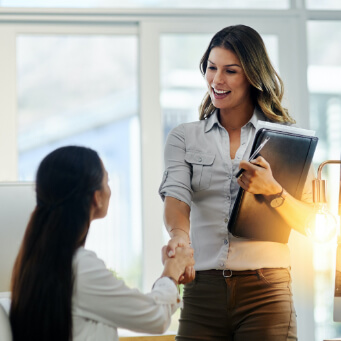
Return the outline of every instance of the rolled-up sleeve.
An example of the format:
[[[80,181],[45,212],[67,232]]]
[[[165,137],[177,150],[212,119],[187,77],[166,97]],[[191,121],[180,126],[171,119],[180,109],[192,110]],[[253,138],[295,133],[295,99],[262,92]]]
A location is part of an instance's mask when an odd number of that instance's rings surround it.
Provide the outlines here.
[[[184,125],[180,125],[172,130],[168,135],[165,147],[164,155],[165,169],[159,191],[162,201],[167,196],[172,197],[184,202],[190,206],[191,206],[192,194],[191,182],[192,172],[191,165],[185,161],[186,147],[186,141]]]

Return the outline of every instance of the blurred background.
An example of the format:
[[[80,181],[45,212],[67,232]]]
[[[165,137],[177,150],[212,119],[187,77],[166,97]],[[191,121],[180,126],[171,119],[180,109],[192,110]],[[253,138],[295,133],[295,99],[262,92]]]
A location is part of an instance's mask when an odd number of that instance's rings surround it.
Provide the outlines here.
[[[179,123],[198,120],[198,108],[205,93],[205,84],[199,70],[199,61],[213,34],[225,26],[242,23],[254,27],[263,37],[273,64],[283,79],[285,86],[285,105],[301,127],[315,130],[320,141],[314,159],[315,166],[328,159],[340,159],[341,143],[341,0],[257,0],[208,0],[127,0],[123,1],[109,0],[58,0],[1,0],[0,5],[0,181],[33,181],[39,161],[49,152],[59,146],[73,144],[88,146],[98,151],[109,173],[112,196],[107,218],[93,224],[86,246],[94,250],[108,266],[131,285],[147,291],[161,272],[160,249],[167,239],[162,220],[162,203],[157,192],[162,176],[163,164],[163,146],[168,132]],[[335,240],[329,245],[316,245],[294,233],[290,242],[293,261],[294,297],[298,318],[300,340],[308,341],[341,336],[341,325],[332,321],[335,267]],[[337,212],[339,167],[327,167],[322,176],[329,181],[328,193],[331,211]],[[176,317],[171,328],[176,330]]]

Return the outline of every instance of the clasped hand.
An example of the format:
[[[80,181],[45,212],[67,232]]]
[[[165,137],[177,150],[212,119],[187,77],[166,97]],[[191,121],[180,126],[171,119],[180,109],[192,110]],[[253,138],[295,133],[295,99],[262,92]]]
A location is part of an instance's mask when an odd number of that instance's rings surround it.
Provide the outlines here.
[[[191,282],[195,277],[194,263],[193,253],[194,253],[193,249],[190,245],[189,241],[186,241],[183,237],[179,236],[175,236],[169,240],[168,245],[163,247],[162,252],[162,259],[163,265],[168,259],[173,259],[180,264],[179,265],[183,270],[180,275],[178,279],[178,284],[185,284]]]
[[[245,170],[242,174],[237,181],[240,186],[245,190],[251,193],[256,194],[261,194],[265,196],[273,195],[281,192],[282,187],[274,178],[272,174],[271,168],[269,164],[263,157],[260,156],[250,162],[242,160],[239,167]]]

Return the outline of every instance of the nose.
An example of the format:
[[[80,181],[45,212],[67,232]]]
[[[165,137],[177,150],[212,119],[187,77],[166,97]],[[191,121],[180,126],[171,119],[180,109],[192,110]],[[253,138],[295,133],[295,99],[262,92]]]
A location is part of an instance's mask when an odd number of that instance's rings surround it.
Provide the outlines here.
[[[223,83],[223,79],[222,75],[223,76],[221,71],[217,71],[215,74],[213,81],[214,86],[215,85],[221,84]]]

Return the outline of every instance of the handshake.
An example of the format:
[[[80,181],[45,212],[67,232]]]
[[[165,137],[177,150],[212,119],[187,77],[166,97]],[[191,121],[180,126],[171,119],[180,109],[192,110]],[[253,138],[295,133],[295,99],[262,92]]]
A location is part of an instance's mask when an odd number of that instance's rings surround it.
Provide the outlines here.
[[[172,248],[170,243],[162,248],[162,262],[164,266],[164,270],[161,277],[168,277],[172,279],[176,284],[185,284],[191,282],[195,277],[194,265],[195,263],[193,255],[195,250],[187,244],[182,243]]]

